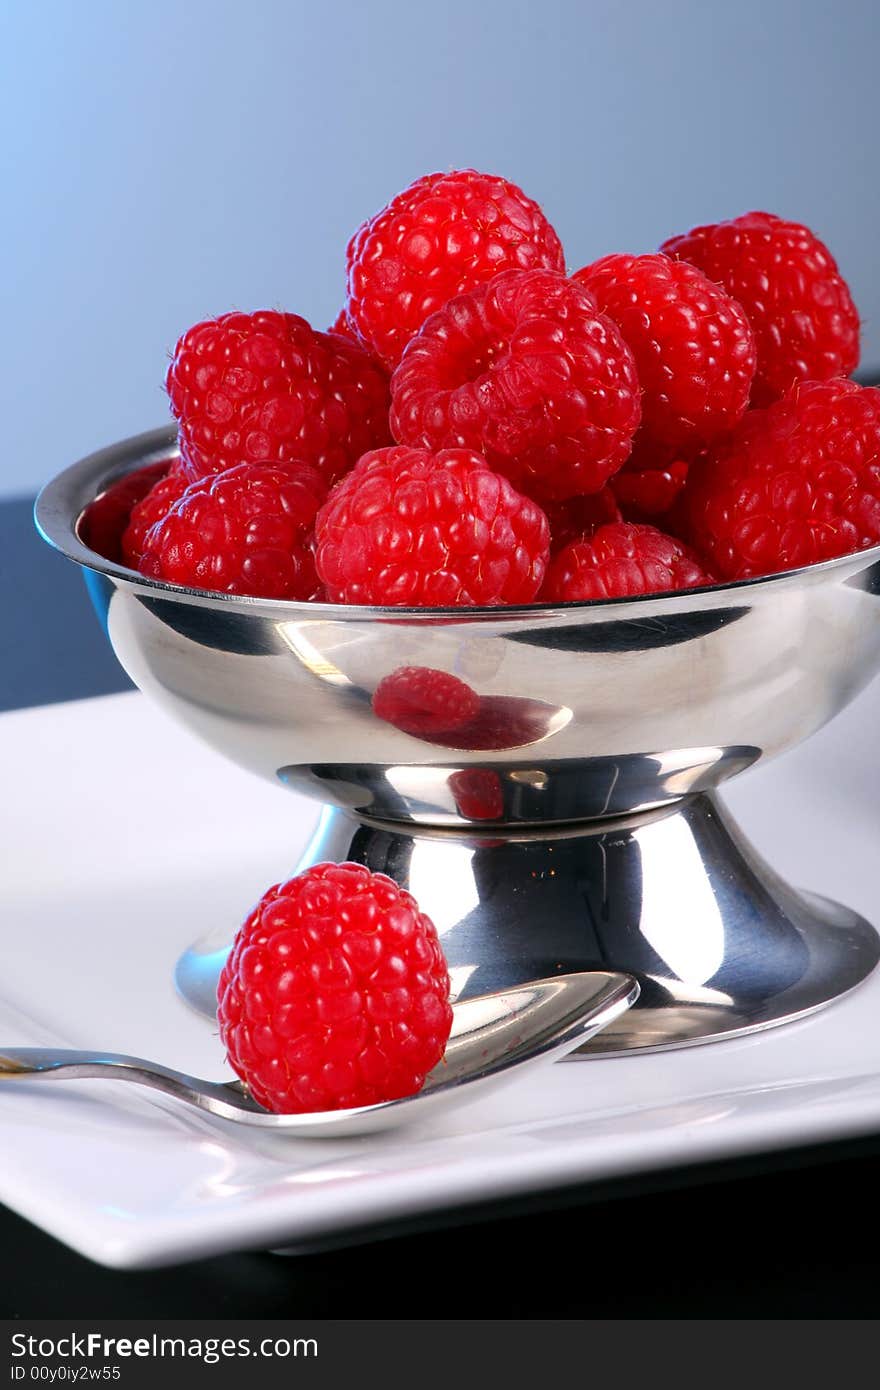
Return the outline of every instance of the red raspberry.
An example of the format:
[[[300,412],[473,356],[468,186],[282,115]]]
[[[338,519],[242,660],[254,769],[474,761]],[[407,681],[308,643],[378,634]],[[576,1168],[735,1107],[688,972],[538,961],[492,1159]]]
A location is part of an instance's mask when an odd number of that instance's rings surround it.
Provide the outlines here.
[[[392,432],[402,442],[436,449],[460,446],[478,449],[489,463],[536,498],[552,500],[598,491],[628,456],[639,419],[639,387],[632,355],[612,321],[597,311],[593,297],[583,287],[552,271],[506,272],[467,295],[456,298],[429,319],[407,349],[392,378]]]
[[[665,469],[623,470],[613,480],[613,492],[621,508],[625,510],[628,518],[638,520],[665,516],[681,493],[687,478],[689,465],[686,460],[673,460]]]
[[[688,474],[689,457],[682,457],[682,451],[638,441],[632,455],[610,482],[609,487],[628,520],[640,521],[666,515],[683,489]]]
[[[751,399],[753,405],[763,406],[784,395],[795,382],[828,379],[852,373],[859,361],[859,318],[847,285],[827,247],[806,227],[764,212],[750,212],[730,221],[698,227],[684,235],[672,237],[663,244],[662,251],[699,267],[740,303],[751,324],[757,342],[758,364]]]
[[[697,558],[684,544],[651,526],[620,523],[601,527],[591,539],[572,543],[556,556],[550,567],[542,596],[552,602],[564,602],[616,598],[685,589],[714,583]]]
[[[170,510],[147,534],[139,567],[142,574],[184,586],[259,597],[308,600],[320,593],[311,546],[313,522],[327,490],[319,471],[309,465],[243,464],[191,484]]]
[[[601,525],[622,521],[623,517],[611,484],[607,484],[600,492],[586,496],[582,495],[559,502],[547,502],[544,508],[549,522],[551,555],[572,541],[588,537]]]
[[[880,543],[880,390],[840,379],[797,386],[791,395],[765,409],[750,411],[732,434],[692,465],[684,496],[688,509],[689,533],[718,574],[724,579],[742,579],[823,561]]]
[[[319,513],[316,524],[316,563],[331,602],[413,607],[529,603],[539,590],[546,567],[549,533],[546,517],[535,503],[518,493],[507,479],[493,472],[481,456],[467,449],[448,449],[434,455],[425,450],[398,446],[371,452],[338,484]]]
[[[350,322],[345,307],[339,311],[336,318],[327,330],[328,333],[344,337],[348,340],[358,343],[357,335]]]
[[[180,338],[165,380],[173,413],[179,422],[182,447],[192,479],[246,462],[309,463],[318,468],[329,484],[346,472],[366,450],[389,442],[387,377],[382,367],[358,345],[336,334],[319,333],[296,315],[268,311],[251,314],[231,313],[196,325]]]
[[[441,736],[476,718],[480,708],[480,698],[468,684],[456,677],[440,670],[417,666],[399,667],[379,682],[372,698],[372,708],[377,717],[406,733],[421,737]]]
[[[443,1056],[452,1021],[448,972],[435,928],[411,896],[389,878],[353,863],[322,863],[268,890],[241,926],[218,984],[218,1022],[230,1064],[258,1103],[275,1112],[294,1113],[342,1109],[375,1104],[414,1094]]]
[[[124,563],[133,569],[137,569],[143,554],[146,535],[153,525],[167,515],[172,505],[180,499],[189,484],[188,477],[179,465],[174,465],[131,510],[127,525],[121,539],[121,547]]]
[[[513,184],[497,176],[466,170],[426,175],[396,196],[389,205],[361,226],[350,241],[347,253],[348,313],[358,333],[390,367],[399,360],[405,346],[428,317],[454,296],[471,290],[505,269],[525,270],[543,268],[564,272],[564,255],[559,239],[538,205]]]
[[[167,472],[169,465],[165,462],[158,462],[133,471],[112,484],[86,507],[79,521],[78,532],[83,542],[98,554],[115,563],[128,563],[123,554],[122,539],[132,509]]]
[[[736,423],[746,409],[756,364],[755,340],[742,308],[695,267],[660,255],[613,255],[605,257],[574,274],[573,278],[592,293],[600,310],[614,320],[634,355],[642,393],[642,422],[639,438],[676,448],[707,442]]]

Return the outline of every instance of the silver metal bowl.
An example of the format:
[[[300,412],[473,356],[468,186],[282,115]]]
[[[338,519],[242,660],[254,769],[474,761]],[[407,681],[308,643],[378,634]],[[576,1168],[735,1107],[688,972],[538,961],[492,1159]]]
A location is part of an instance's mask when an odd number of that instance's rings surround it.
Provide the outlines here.
[[[592,1051],[675,1045],[767,1025],[815,1008],[859,982],[876,965],[880,946],[872,928],[846,910],[794,893],[760,862],[718,803],[714,788],[744,769],[790,748],[827,722],[865,686],[880,665],[880,547],[811,567],[760,579],[656,597],[561,605],[429,610],[293,603],[206,593],[149,580],[90,551],[77,530],[83,511],[108,485],[132,469],[174,457],[174,434],[162,429],[113,446],[66,469],[40,493],[35,516],[44,538],[80,565],[118,658],[137,685],[204,740],[241,765],[337,808],[327,814],[305,863],[321,857],[357,858],[413,887],[425,910],[445,925],[444,946],[466,991],[479,992],[566,970],[605,967],[636,974],[643,985],[641,1004],[593,1042]],[[382,679],[414,665],[454,674],[479,696],[478,714],[456,729],[415,735],[376,716],[371,698]],[[186,996],[208,1010],[223,946],[209,942],[187,955],[177,975]]]

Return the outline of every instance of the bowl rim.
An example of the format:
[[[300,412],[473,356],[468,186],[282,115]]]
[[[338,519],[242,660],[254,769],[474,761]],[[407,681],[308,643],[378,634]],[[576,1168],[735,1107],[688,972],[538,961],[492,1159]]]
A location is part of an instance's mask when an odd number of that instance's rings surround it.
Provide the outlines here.
[[[150,590],[169,598],[269,614],[294,613],[303,617],[334,619],[402,619],[429,622],[439,619],[466,622],[481,618],[502,620],[582,613],[608,615],[640,605],[654,611],[680,610],[683,600],[715,599],[820,576],[849,567],[857,571],[880,559],[880,544],[809,565],[745,579],[652,594],[548,604],[537,601],[528,604],[431,607],[379,606],[256,597],[179,585],[145,576],[98,554],[82,541],[77,530],[85,507],[111,485],[136,469],[174,457],[177,448],[176,428],[165,426],[120,440],[87,455],[57,473],[40,490],[33,509],[36,528],[45,542],[77,564],[134,588]],[[83,501],[87,482],[102,484]]]

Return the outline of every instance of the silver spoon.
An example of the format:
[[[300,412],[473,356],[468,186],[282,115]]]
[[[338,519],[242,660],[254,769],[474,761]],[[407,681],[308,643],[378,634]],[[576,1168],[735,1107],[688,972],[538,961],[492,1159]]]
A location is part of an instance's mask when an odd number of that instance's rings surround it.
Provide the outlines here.
[[[351,1136],[373,1132],[461,1104],[533,1064],[552,1061],[580,1045],[634,1004],[640,990],[636,980],[626,974],[600,971],[558,975],[455,1003],[451,1034],[444,1060],[429,1074],[421,1091],[410,1097],[354,1109],[283,1115],[266,1112],[249,1096],[240,1082],[212,1083],[142,1059],[111,1053],[35,1048],[0,1048],[0,1081],[110,1078],[151,1088],[226,1120],[301,1137]]]

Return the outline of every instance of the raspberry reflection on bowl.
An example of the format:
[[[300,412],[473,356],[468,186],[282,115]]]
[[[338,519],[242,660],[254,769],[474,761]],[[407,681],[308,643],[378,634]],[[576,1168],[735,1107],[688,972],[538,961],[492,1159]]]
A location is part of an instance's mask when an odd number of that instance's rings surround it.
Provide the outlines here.
[[[469,768],[452,773],[447,781],[460,815],[468,821],[501,820],[504,813],[504,800],[502,783],[498,772],[491,769]]]
[[[567,708],[524,697],[510,696],[480,696],[465,682],[454,675],[427,667],[405,666],[396,669],[380,681],[372,698],[373,713],[380,719],[401,731],[432,745],[462,750],[502,750],[529,745],[564,727],[571,713]]]

